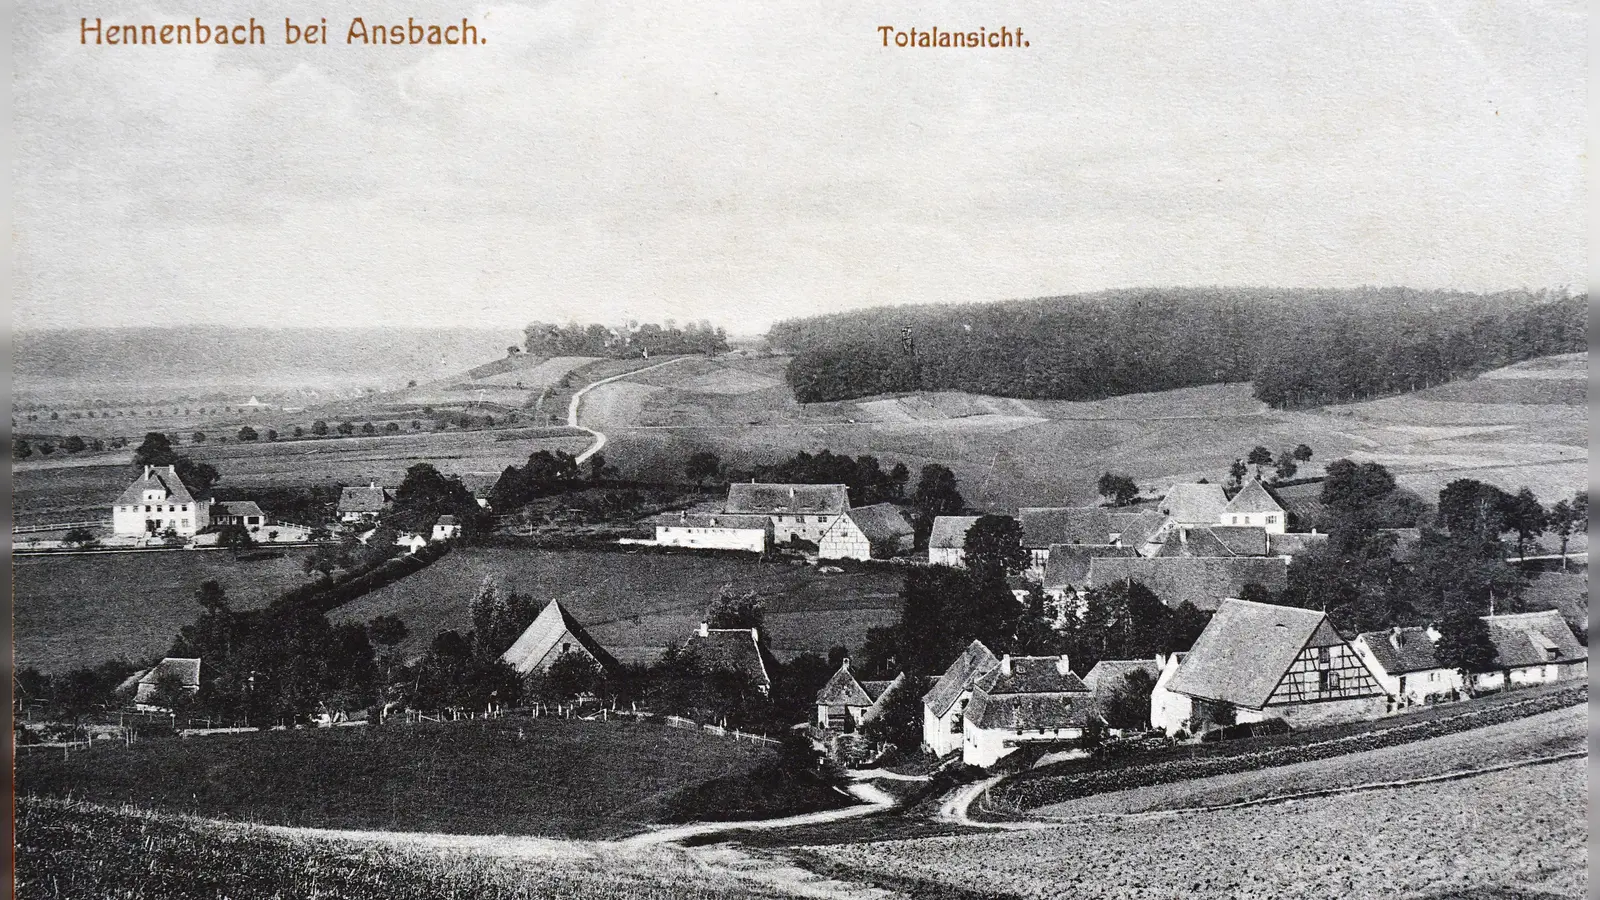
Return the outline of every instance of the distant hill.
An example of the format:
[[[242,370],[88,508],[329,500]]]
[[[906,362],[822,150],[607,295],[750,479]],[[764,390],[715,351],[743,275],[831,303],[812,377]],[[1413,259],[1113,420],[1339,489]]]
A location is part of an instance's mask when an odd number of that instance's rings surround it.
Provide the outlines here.
[[[193,394],[221,390],[287,391],[301,389],[389,388],[454,373],[503,355],[506,347],[521,340],[517,329],[337,328],[235,328],[215,326],[178,326],[174,327],[106,328],[23,331],[15,332],[13,372],[19,394],[135,396],[192,389]]]

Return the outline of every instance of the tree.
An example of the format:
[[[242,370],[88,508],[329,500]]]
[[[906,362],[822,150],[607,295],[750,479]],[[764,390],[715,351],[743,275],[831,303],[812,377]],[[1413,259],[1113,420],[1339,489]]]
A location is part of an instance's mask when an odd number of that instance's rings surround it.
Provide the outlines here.
[[[397,433],[401,430],[400,425],[396,422],[392,421],[385,424],[384,429],[385,432],[391,434]]]
[[[410,466],[395,493],[395,505],[388,517],[403,528],[419,532],[429,529],[441,515],[455,515],[461,523],[463,538],[475,535],[485,526],[486,514],[457,476],[445,476],[429,463],[419,463]]]
[[[918,483],[911,499],[916,511],[914,523],[917,547],[925,546],[934,519],[940,516],[959,514],[966,504],[958,490],[955,475],[948,467],[938,464],[929,464],[922,467]]]
[[[966,567],[980,579],[1004,581],[1007,576],[1018,574],[1026,568],[1030,561],[1030,554],[1022,545],[1022,528],[1017,520],[1008,516],[986,515],[979,517],[967,531],[964,544],[964,556]]]
[[[1567,553],[1572,535],[1587,526],[1587,492],[1580,492],[1571,502],[1563,498],[1551,508],[1548,520],[1549,527],[1559,538],[1559,549],[1562,559],[1562,568],[1565,572],[1568,564]]]
[[[206,436],[204,432],[196,431],[191,435],[191,443],[196,443],[196,444],[205,442]]]
[[[1236,487],[1242,485],[1244,479],[1248,473],[1248,468],[1245,462],[1241,459],[1237,459],[1230,465],[1229,474],[1229,483]]]
[[[922,740],[922,704],[914,679],[906,677],[886,690],[887,696],[882,697],[878,715],[862,725],[861,734],[874,741],[890,744],[906,753],[916,753],[920,748]]]
[[[1131,477],[1121,474],[1106,472],[1100,476],[1097,485],[1098,492],[1115,506],[1120,507],[1125,506],[1137,497],[1139,493],[1139,488]]]
[[[1320,497],[1323,503],[1343,513],[1369,508],[1388,497],[1394,492],[1396,485],[1393,477],[1384,466],[1378,463],[1357,464],[1347,459],[1340,459],[1328,465]]]
[[[716,454],[709,451],[698,451],[688,457],[685,464],[685,476],[702,487],[707,480],[716,478],[721,469],[721,460]]]
[[[12,449],[13,458],[18,460],[25,459],[31,456],[33,452],[32,446],[28,440],[20,438],[13,440]]]
[[[1453,534],[1469,534],[1485,537],[1496,537],[1507,529],[1508,515],[1513,509],[1516,499],[1499,488],[1473,479],[1462,478],[1452,481],[1441,490],[1438,497],[1435,523]]]
[[[87,449],[87,444],[80,435],[70,435],[61,443],[61,448],[70,454],[75,454]]]
[[[236,524],[229,524],[221,527],[218,534],[217,546],[225,548],[238,549],[247,549],[256,545],[255,541],[243,525]]]
[[[588,479],[590,483],[597,484],[605,480],[611,473],[611,469],[607,465],[605,457],[602,453],[596,453],[588,460],[590,469]]]
[[[381,615],[376,617],[367,624],[368,633],[371,642],[381,647],[390,648],[402,643],[409,633],[404,621],[393,615]]]
[[[1295,460],[1301,462],[1307,462],[1311,460],[1313,455],[1312,448],[1305,443],[1301,443],[1294,448],[1292,455]]]
[[[177,456],[167,435],[156,432],[148,432],[139,446],[134,450],[133,465],[141,469],[145,466],[169,466],[175,463]]]
[[[252,426],[246,425],[238,429],[237,438],[240,442],[253,442],[258,440],[259,436],[258,432]]]
[[[194,704],[194,695],[184,684],[182,676],[173,671],[162,671],[157,677],[154,687],[147,701],[152,706],[169,711],[175,716],[187,714]]]
[[[1284,450],[1278,456],[1275,465],[1275,474],[1277,479],[1286,480],[1294,477],[1298,469],[1297,463],[1292,451]]]
[[[278,440],[278,431],[269,428],[266,434],[266,440],[269,442],[274,442]]]
[[[1155,682],[1154,676],[1142,669],[1135,669],[1126,673],[1119,683],[1112,687],[1102,706],[1102,712],[1107,724],[1113,728],[1126,731],[1145,730],[1151,726],[1151,698]]]
[[[1256,467],[1256,472],[1258,479],[1261,475],[1264,467],[1273,463],[1273,455],[1268,448],[1258,445],[1251,450],[1246,458],[1248,463]]]
[[[373,423],[368,422],[361,425],[361,432],[365,435],[372,435],[376,433],[376,429]]]
[[[543,686],[549,695],[545,699],[558,700],[568,700],[587,695],[598,695],[603,692],[604,671],[587,653],[568,650],[551,663],[544,673]]]
[[[470,636],[472,647],[479,656],[486,659],[496,659],[508,649],[537,617],[541,610],[533,599],[511,590],[502,577],[490,575],[484,578],[469,605],[469,612],[473,626]]]
[[[98,539],[91,530],[81,527],[75,527],[67,531],[63,536],[63,543],[80,547],[87,547],[98,543]]]
[[[1460,609],[1450,612],[1437,626],[1440,636],[1434,647],[1435,657],[1441,665],[1458,670],[1469,683],[1471,675],[1493,671],[1498,664],[1498,653],[1491,639],[1487,623],[1471,610]]]
[[[355,431],[355,425],[349,421],[343,421],[336,428],[337,433],[343,436],[351,436]]]
[[[329,427],[326,421],[322,419],[318,419],[313,422],[311,428],[312,434],[316,436],[323,436],[327,435],[329,431]]]
[[[1519,557],[1525,561],[1529,544],[1546,530],[1549,520],[1549,516],[1529,488],[1523,487],[1506,502],[1503,512],[1505,526],[1517,536],[1516,544]]]
[[[722,629],[740,629],[751,628],[762,629],[764,622],[764,604],[762,598],[753,591],[733,591],[732,584],[723,586],[707,611],[708,627]]]

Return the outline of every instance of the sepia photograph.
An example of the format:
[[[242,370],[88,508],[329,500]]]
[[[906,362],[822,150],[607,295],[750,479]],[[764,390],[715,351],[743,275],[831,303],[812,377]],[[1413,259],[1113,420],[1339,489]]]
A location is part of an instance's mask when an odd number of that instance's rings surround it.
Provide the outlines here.
[[[536,0],[319,5],[303,0],[85,5],[39,0],[12,9],[12,890],[20,900],[287,900],[779,900],[1574,900],[1588,895],[1588,5],[1583,3],[934,0],[606,3]]]

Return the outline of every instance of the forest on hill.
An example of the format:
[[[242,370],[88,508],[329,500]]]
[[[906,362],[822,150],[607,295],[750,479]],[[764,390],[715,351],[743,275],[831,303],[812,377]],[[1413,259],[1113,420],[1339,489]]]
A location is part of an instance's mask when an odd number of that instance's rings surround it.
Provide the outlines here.
[[[1092,400],[1222,382],[1253,381],[1257,398],[1275,407],[1298,407],[1353,400],[1422,388],[1539,356],[1582,351],[1587,347],[1587,297],[1542,291],[1513,291],[1485,294],[1388,288],[1292,290],[1210,288],[1126,290],[1041,299],[965,305],[885,307],[779,322],[767,334],[771,347],[794,354],[786,376],[800,402],[841,400],[886,393],[951,390],[1025,399]]]

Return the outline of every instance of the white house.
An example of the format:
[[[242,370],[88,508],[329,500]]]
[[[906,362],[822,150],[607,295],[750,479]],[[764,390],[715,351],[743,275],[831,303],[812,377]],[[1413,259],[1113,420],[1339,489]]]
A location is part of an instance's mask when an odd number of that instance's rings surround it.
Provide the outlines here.
[[[818,544],[826,532],[843,513],[850,508],[846,485],[737,483],[729,486],[729,493],[724,509],[724,513],[765,515],[771,519],[774,531],[773,540],[780,545],[794,538]]]
[[[552,600],[510,647],[502,654],[501,659],[521,674],[546,670],[564,654],[575,653],[586,656],[604,670],[615,671],[620,667],[617,660],[586,632],[583,627],[558,601]]]
[[[156,666],[131,675],[118,686],[117,693],[133,690],[133,704],[135,709],[141,711],[168,711],[155,703],[155,695],[163,680],[169,681],[188,693],[197,693],[200,687],[200,670],[201,660],[197,658],[176,658],[168,657],[161,660]]]
[[[923,697],[923,745],[937,758],[962,749],[963,717],[974,687],[981,681],[992,676],[1000,662],[980,641],[974,639]]]
[[[1440,665],[1435,654],[1435,645],[1440,635],[1434,628],[1410,627],[1395,627],[1388,630],[1360,633],[1351,646],[1367,665],[1382,686],[1399,705],[1411,705],[1445,698],[1463,692],[1463,682],[1460,670]]]
[[[836,518],[818,543],[818,559],[885,559],[910,550],[914,543],[914,529],[900,509],[892,504],[883,503],[864,507],[851,508]]]
[[[1558,610],[1483,617],[1498,656],[1497,671],[1473,675],[1473,688],[1479,692],[1587,677],[1587,650],[1578,641]]]
[[[152,466],[146,465],[137,479],[125,489],[112,507],[113,532],[118,535],[133,536],[157,535],[170,531],[189,538],[210,524],[210,501],[195,498],[179,476],[175,466]]]
[[[253,501],[215,501],[210,505],[209,516],[211,525],[238,525],[252,532],[256,532],[267,523],[267,518],[263,510]]]
[[[818,727],[831,730],[854,730],[869,721],[876,706],[885,693],[905,679],[904,673],[897,675],[895,679],[859,681],[850,668],[850,660],[846,656],[840,667],[818,693],[816,699]]]
[[[768,550],[773,542],[774,529],[771,517],[765,515],[718,513],[699,513],[682,512],[664,514],[653,519],[656,543],[660,545],[690,548],[746,551],[760,554]]]
[[[963,763],[987,768],[1025,744],[1076,741],[1082,737],[1086,723],[1099,716],[1088,688],[1070,669],[1067,656],[1037,657],[1015,657],[1004,655],[990,675],[975,683],[963,714],[962,747]]]
[[[371,482],[367,487],[353,486],[343,488],[337,509],[339,520],[345,523],[371,522],[392,506],[393,498],[389,491],[375,482]]]
[[[441,515],[433,527],[431,541],[442,541],[456,539],[461,535],[461,525],[456,515]]]
[[[1285,532],[1287,515],[1284,509],[1258,479],[1250,479],[1219,514],[1214,524],[1227,526],[1260,527],[1270,534],[1281,534]]]
[[[938,516],[934,520],[929,536],[928,547],[928,560],[930,564],[956,567],[964,564],[964,551],[966,535],[979,517],[975,516]]]
[[[1151,728],[1162,730],[1170,737],[1181,731],[1188,731],[1192,714],[1192,700],[1186,695],[1174,692],[1170,688],[1170,684],[1186,654],[1180,652],[1169,655],[1158,654],[1156,658],[1159,671],[1151,696]]]
[[[1168,683],[1167,690],[1190,697],[1192,708],[1187,730],[1195,734],[1214,726],[1279,719],[1298,726],[1373,718],[1386,713],[1390,700],[1364,661],[1333,628],[1322,611],[1229,599],[1223,601]]]

